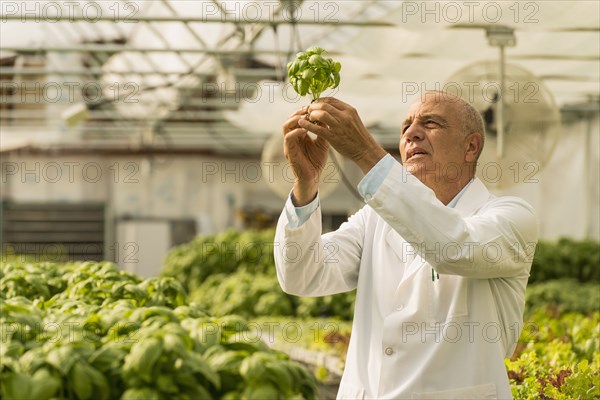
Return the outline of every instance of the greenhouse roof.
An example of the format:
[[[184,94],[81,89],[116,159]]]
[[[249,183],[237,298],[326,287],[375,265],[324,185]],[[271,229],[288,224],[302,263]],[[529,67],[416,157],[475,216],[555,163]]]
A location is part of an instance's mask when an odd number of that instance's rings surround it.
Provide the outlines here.
[[[528,70],[553,94],[556,105],[565,113],[580,113],[597,110],[600,90],[600,1],[475,2],[364,1],[115,1],[78,1],[2,2],[0,32],[0,76],[3,86],[2,150],[23,146],[113,148],[148,146],[245,154],[259,152],[268,136],[277,132],[288,114],[309,101],[298,97],[285,82],[285,66],[299,50],[318,44],[343,64],[341,86],[331,94],[354,105],[379,141],[389,147],[396,147],[401,117],[419,90],[472,90],[475,96],[486,91],[474,77],[474,82],[452,82],[452,76],[465,67],[481,60],[494,60],[500,65],[500,43],[505,44],[505,61]],[[37,91],[25,86],[38,83]],[[513,91],[528,89],[514,86]]]

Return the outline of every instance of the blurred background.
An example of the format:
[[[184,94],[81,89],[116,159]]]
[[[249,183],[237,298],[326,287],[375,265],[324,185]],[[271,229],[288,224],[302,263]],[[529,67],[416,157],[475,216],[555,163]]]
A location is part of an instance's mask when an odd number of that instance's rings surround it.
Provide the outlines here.
[[[113,1],[74,1],[1,2],[1,51],[0,55],[2,191],[1,233],[4,252],[18,254],[59,252],[68,259],[111,260],[130,271],[149,276],[157,274],[169,249],[200,234],[213,234],[229,228],[254,229],[273,227],[294,179],[281,153],[281,125],[289,114],[311,100],[298,96],[287,82],[286,65],[300,51],[317,44],[342,63],[340,87],[327,93],[355,106],[372,134],[393,155],[398,156],[399,127],[409,104],[426,89],[457,94],[472,102],[485,117],[488,139],[478,174],[495,194],[517,194],[532,204],[539,215],[541,238],[599,239],[599,107],[600,73],[599,2],[593,1],[494,2],[312,1]],[[325,230],[334,229],[364,204],[354,189],[363,174],[343,159],[330,160],[322,190]]]

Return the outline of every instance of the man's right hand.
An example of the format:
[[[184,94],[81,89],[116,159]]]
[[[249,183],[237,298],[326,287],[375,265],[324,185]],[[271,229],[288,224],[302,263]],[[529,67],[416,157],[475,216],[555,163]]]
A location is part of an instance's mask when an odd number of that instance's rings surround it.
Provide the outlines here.
[[[318,137],[314,140],[308,135],[308,131],[302,128],[298,125],[298,121],[302,118],[306,118],[307,107],[303,107],[291,115],[283,126],[284,142],[284,153],[293,170],[295,178],[293,193],[294,205],[298,207],[303,206],[311,202],[317,194],[320,176],[326,164],[329,144],[325,139]]]

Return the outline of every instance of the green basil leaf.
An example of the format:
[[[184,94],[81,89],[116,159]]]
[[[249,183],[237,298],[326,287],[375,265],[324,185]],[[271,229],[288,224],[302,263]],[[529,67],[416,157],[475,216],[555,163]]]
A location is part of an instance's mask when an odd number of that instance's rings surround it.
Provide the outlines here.
[[[69,376],[69,380],[76,395],[79,400],[84,400],[91,399],[94,393],[93,382],[92,378],[84,366],[83,362],[79,361],[74,364],[70,371]]]
[[[141,340],[133,345],[129,354],[126,356],[125,361],[124,369],[130,369],[138,373],[142,378],[148,382],[152,382],[152,371],[154,366],[160,357],[163,351],[163,345],[162,341],[156,338],[147,338]]]
[[[149,388],[130,388],[125,391],[122,396],[120,400],[161,400],[160,393],[153,389]]]
[[[80,358],[71,346],[63,346],[52,349],[48,354],[46,358],[46,362],[56,368],[63,376],[67,376],[67,375],[75,362]]]
[[[271,382],[281,391],[285,393],[292,391],[293,381],[292,376],[287,368],[283,364],[276,362],[271,362],[266,367],[266,375]]]
[[[313,69],[307,69],[302,72],[302,78],[308,80],[314,77],[316,73],[317,72]]]
[[[30,398],[34,400],[43,400],[55,397],[56,393],[61,386],[61,379],[57,376],[53,374],[46,368],[39,368],[33,375],[31,381],[31,389]]]
[[[309,89],[309,85],[308,81],[304,80],[305,79],[300,79],[299,87],[301,96],[305,96],[307,93]]]
[[[185,356],[185,364],[193,371],[200,374],[209,382],[216,388],[220,388],[220,380],[219,375],[213,368],[209,362],[200,355],[192,352],[188,352]]]
[[[32,382],[30,377],[24,374],[20,373],[10,373],[2,376],[3,383],[2,384],[2,394],[6,396],[7,399],[29,399],[31,395]]]
[[[247,386],[242,395],[242,399],[247,399],[276,400],[282,397],[278,391],[276,387],[271,384],[266,383],[262,383],[254,386]]]

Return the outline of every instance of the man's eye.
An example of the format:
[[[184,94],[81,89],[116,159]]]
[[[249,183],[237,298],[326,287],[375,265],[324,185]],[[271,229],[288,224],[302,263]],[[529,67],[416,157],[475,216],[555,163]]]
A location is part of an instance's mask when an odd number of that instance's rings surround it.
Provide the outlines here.
[[[435,121],[431,120],[427,120],[426,123],[426,125],[437,125],[439,124]]]

